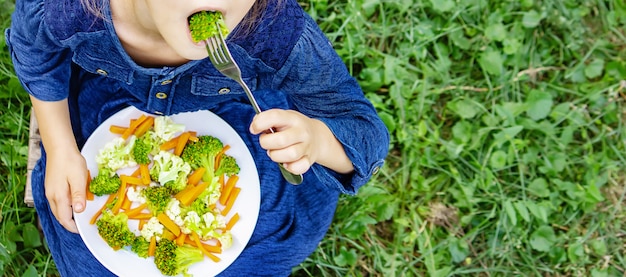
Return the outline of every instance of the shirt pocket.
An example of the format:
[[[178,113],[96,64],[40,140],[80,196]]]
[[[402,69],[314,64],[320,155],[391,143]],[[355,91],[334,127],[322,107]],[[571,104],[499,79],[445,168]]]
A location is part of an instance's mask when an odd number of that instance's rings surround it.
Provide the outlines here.
[[[222,76],[217,76],[198,74],[192,74],[191,93],[198,96],[203,96],[240,95],[245,93],[244,89],[235,81],[229,78]],[[257,82],[255,78],[243,78],[243,80],[248,86],[251,91],[255,91],[257,86]]]
[[[108,77],[131,85],[133,73],[129,68],[120,66],[114,62],[120,59],[112,54],[108,55],[107,60],[96,55],[92,55],[86,51],[76,51],[72,59],[72,61],[85,70],[85,71],[105,77]]]

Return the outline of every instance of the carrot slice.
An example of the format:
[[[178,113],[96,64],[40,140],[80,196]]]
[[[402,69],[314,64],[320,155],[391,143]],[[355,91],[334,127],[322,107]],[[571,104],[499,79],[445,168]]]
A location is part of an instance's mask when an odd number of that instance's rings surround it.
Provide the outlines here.
[[[198,197],[208,186],[209,182],[203,182],[194,187],[191,190],[180,196],[179,200],[183,205],[188,206],[194,201],[198,198]]]
[[[111,210],[112,210],[113,213],[116,214],[118,213],[126,197],[126,192],[127,184],[124,178],[121,178],[121,185],[116,194],[117,194],[117,201]]]
[[[203,242],[203,247],[208,251],[210,252],[219,254],[222,253],[222,249],[220,244],[218,240],[218,244],[216,245],[212,245],[204,243]]]
[[[241,188],[237,187],[235,187],[232,192],[230,196],[229,196],[226,204],[224,208],[221,212],[222,215],[226,216],[231,209],[237,197],[241,190]]]
[[[221,244],[217,239],[212,239],[210,240],[215,241],[215,245],[206,243],[202,240],[201,242],[204,248],[209,252],[218,254],[222,253],[222,249]],[[196,242],[192,239],[191,234],[185,238],[185,244],[190,244],[188,245],[196,246]]]
[[[227,199],[229,198],[230,194],[239,178],[238,175],[231,175],[226,182],[226,184],[223,188],[220,196],[219,201],[222,205],[226,205]]]
[[[187,143],[190,136],[190,133],[188,132],[183,132],[179,137],[176,145],[174,149],[174,154],[178,156],[180,156],[184,148]]]
[[[136,137],[140,137],[148,131],[154,124],[154,117],[150,116],[149,116],[139,125],[138,126],[134,132],[134,134]]]
[[[162,144],[161,143],[160,150],[166,151],[175,148],[178,142],[179,136],[176,136],[168,141]]]
[[[144,184],[141,178],[133,176],[125,175],[121,175],[120,178],[123,181],[121,182],[126,182],[127,184],[138,185],[142,185]],[[139,171],[141,172],[141,170]],[[141,175],[141,173],[139,174]]]
[[[181,233],[176,239],[176,243],[177,245],[182,246],[184,244],[185,240],[185,239],[187,236],[186,234],[181,232]]]
[[[161,237],[169,240],[174,241],[176,239],[176,235],[175,235],[170,231],[168,229],[164,229],[162,235],[161,233]]]
[[[141,230],[143,229],[143,226],[149,221],[146,219],[140,219],[138,225],[138,229]]]
[[[92,180],[91,175],[89,170],[87,170],[86,190],[86,200],[90,201],[94,200],[95,196],[90,190],[89,188],[91,180]]]
[[[130,218],[139,214],[146,208],[147,208],[147,203],[144,203],[134,208],[127,210],[126,213],[128,216]]]
[[[191,184],[188,184],[184,189],[174,195],[173,197],[180,201],[183,196],[187,194],[192,192],[195,188],[195,186]]]
[[[142,114],[139,118],[135,120],[131,120],[131,122],[129,126],[124,132],[122,135],[122,138],[126,139],[132,135],[140,124],[144,122],[144,121],[149,117],[144,114]]]
[[[105,202],[102,206],[92,217],[90,221],[91,226],[92,225],[95,224],[95,223],[100,215],[101,215],[103,211],[106,207],[108,205],[111,203],[117,194],[113,193],[115,194],[110,194],[106,201]]]
[[[148,251],[148,255],[150,256],[154,256],[156,248],[156,236],[153,235],[150,239],[150,241]]]
[[[148,220],[154,216],[152,213],[136,213],[128,217],[129,219],[140,220]]]
[[[203,245],[204,245],[200,240],[197,234],[198,233],[192,232],[191,231],[192,239],[195,243],[198,249],[200,249],[203,253],[205,255],[215,262],[219,262],[220,260],[220,258],[212,254],[211,252],[207,251]]]
[[[141,175],[141,171],[139,167],[129,176],[135,177],[139,177]]]
[[[240,217],[238,213],[235,213],[230,219],[227,223],[225,227],[225,230],[230,230],[238,221]]]
[[[111,125],[109,129],[110,132],[114,134],[122,135],[127,129],[127,127],[124,127],[115,125]]]
[[[132,201],[129,201],[131,200],[127,198],[129,197],[124,197],[123,202],[121,208],[122,209],[126,211],[130,210],[131,204],[132,206]]]
[[[188,176],[188,184],[197,185],[201,179],[203,175],[206,171],[206,168],[202,167],[200,167],[197,169],[192,173]]]
[[[149,185],[151,181],[150,177],[148,164],[140,164],[139,167],[141,179],[141,183],[144,185]]]
[[[165,228],[172,232],[175,237],[179,236],[181,232],[179,226],[164,213],[157,214],[157,218],[161,224],[163,224]]]

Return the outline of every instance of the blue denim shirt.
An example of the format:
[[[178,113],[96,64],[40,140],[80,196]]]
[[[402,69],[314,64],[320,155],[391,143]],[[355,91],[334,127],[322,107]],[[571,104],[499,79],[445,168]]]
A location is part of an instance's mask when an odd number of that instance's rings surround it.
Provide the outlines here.
[[[224,274],[241,274],[247,272],[272,275],[289,274],[289,270],[311,253],[327,231],[340,193],[354,194],[382,165],[389,146],[389,134],[375,110],[315,22],[301,9],[296,0],[288,0],[278,9],[271,4],[265,16],[251,34],[229,38],[228,43],[233,56],[240,66],[245,81],[254,93],[262,109],[276,108],[293,109],[324,122],[342,144],[355,169],[354,174],[340,175],[316,163],[304,177],[304,183],[298,186],[289,185],[258,143],[258,137],[249,133],[248,128],[254,113],[241,87],[218,72],[207,59],[189,62],[177,67],[146,68],[135,63],[125,52],[113,28],[110,11],[107,4],[101,18],[85,12],[77,0],[19,0],[16,4],[11,26],[5,33],[15,70],[25,89],[35,98],[46,101],[69,100],[72,125],[80,148],[99,124],[118,111],[129,105],[150,113],[165,115],[204,109],[212,111],[224,119],[240,134],[254,157],[260,175],[262,199],[259,219],[252,238],[241,256]],[[64,241],[72,240],[50,214],[43,191],[44,155],[33,174],[33,187],[38,214],[47,214],[49,219],[42,219],[47,239],[51,244],[51,250],[60,272],[70,275],[87,274],[74,271],[71,252],[85,248],[77,241],[63,245]],[[264,260],[273,262],[260,268],[256,264]]]

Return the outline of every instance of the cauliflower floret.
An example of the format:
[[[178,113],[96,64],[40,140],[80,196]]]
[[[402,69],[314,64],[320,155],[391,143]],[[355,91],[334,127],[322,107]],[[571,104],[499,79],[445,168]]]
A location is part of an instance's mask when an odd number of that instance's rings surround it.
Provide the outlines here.
[[[168,217],[174,221],[178,226],[183,227],[184,225],[183,215],[181,213],[181,209],[179,200],[172,198],[168,204],[165,213]]]
[[[187,176],[191,171],[191,166],[181,158],[167,151],[161,151],[153,157],[153,165],[150,171],[151,180],[157,180],[162,185],[169,188],[175,193],[180,191],[186,187],[187,183]]]
[[[220,186],[217,180],[218,178],[219,177],[215,177],[214,179],[202,194],[199,196],[206,205],[207,206],[212,206],[218,202],[221,193]]]
[[[146,199],[141,193],[142,190],[144,190],[140,187],[134,188],[136,187],[130,186],[127,191],[127,196],[130,201],[142,204],[146,203]]]
[[[154,122],[154,131],[157,137],[161,138],[164,141],[168,141],[173,138],[176,134],[185,130],[185,124],[179,124],[175,123],[172,119],[166,116],[156,116]]]
[[[224,228],[225,228],[226,224],[226,221],[224,217],[220,214],[219,213],[215,214],[211,212],[207,212],[202,217],[204,221],[206,226],[210,227],[211,229]]]
[[[143,227],[140,232],[141,236],[147,240],[149,242],[152,236],[156,236],[157,241],[159,241],[161,236],[163,233],[164,227],[159,221],[156,217],[152,217]]]
[[[132,157],[131,153],[133,148],[136,137],[132,136],[128,139],[128,143],[125,139],[118,137],[106,143],[104,147],[100,149],[96,157],[96,162],[100,168],[107,168],[113,171],[117,171],[117,170],[122,168],[136,166],[137,164]]]
[[[221,234],[216,237],[219,242],[220,242],[223,249],[227,249],[231,247],[233,242],[232,235],[230,231],[227,231]]]
[[[190,211],[185,215],[184,222],[183,226],[181,227],[181,231],[186,234],[190,234],[193,228],[193,230],[199,230],[201,226],[202,222],[202,220],[198,213],[194,211]]]

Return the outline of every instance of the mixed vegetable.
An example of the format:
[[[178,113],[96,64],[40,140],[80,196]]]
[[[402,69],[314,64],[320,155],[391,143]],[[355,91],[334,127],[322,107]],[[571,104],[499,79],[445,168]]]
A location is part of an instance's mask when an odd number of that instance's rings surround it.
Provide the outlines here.
[[[103,147],[95,157],[99,172],[88,184],[88,199],[93,200],[95,196],[108,196],[106,202],[91,219],[90,223],[95,224],[100,235],[114,250],[126,249],[135,253],[141,258],[154,257],[155,266],[165,275],[171,276],[181,274],[188,276],[187,270],[193,264],[204,260],[205,256],[216,262],[221,259],[217,256],[232,245],[231,229],[239,219],[239,214],[230,211],[241,190],[236,184],[240,169],[235,159],[226,153],[230,147],[213,136],[196,134],[192,131],[186,131],[184,125],[173,122],[169,117],[143,115],[131,120],[128,127],[110,125],[110,132],[120,135]],[[137,167],[131,175],[118,174],[122,169]],[[138,230],[131,230],[129,223],[134,220],[138,222]]]

